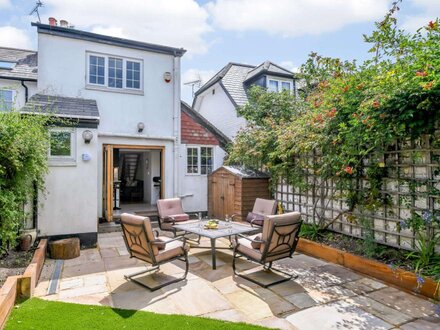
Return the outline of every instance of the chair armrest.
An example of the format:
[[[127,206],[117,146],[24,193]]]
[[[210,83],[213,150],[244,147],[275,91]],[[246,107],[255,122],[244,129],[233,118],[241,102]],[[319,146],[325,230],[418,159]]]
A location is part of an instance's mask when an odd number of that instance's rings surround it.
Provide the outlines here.
[[[240,215],[239,213],[235,213],[230,216],[230,217],[233,221],[235,216],[236,217]]]
[[[174,225],[176,221],[174,218],[175,217],[169,216],[167,216],[163,218],[164,221],[169,222],[170,222]]]
[[[256,228],[260,228],[263,226],[258,225],[254,225],[254,221],[258,220],[254,217],[255,218],[251,219],[250,223],[251,227]]]
[[[182,236],[178,236],[174,238],[166,241],[159,241],[155,240],[150,243],[154,245],[163,244],[167,244],[174,241],[178,240],[182,240],[184,244],[185,242],[186,244],[186,238]]]
[[[265,241],[260,239],[258,240],[252,239],[248,237],[241,234],[236,235],[239,236],[240,236],[240,237],[252,242],[259,243],[265,243]]]

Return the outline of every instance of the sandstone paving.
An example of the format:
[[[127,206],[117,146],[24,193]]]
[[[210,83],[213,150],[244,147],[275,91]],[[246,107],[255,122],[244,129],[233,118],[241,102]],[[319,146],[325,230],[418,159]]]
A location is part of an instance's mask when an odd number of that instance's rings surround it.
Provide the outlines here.
[[[187,279],[152,292],[125,278],[129,274],[146,270],[148,265],[129,256],[120,233],[100,234],[97,248],[81,250],[81,257],[64,261],[62,274],[55,294],[47,295],[47,291],[54,268],[55,260],[47,259],[42,271],[41,279],[35,291],[36,295],[45,299],[92,305],[103,305],[112,307],[148,311],[166,314],[181,314],[207,317],[236,322],[246,322],[281,329],[407,329],[439,329],[436,305],[418,296],[404,292],[340,266],[297,253],[293,257],[275,263],[276,267],[294,273],[298,277],[286,282],[266,288],[232,274],[232,254],[230,250],[218,250],[217,270],[211,268],[211,251],[206,249],[191,248],[189,259],[190,268]],[[137,275],[137,279],[148,285],[156,285],[183,275],[185,266],[184,262],[176,260],[147,275]],[[267,271],[245,259],[237,261],[237,268],[257,280],[267,282],[280,278],[280,274]],[[229,247],[229,239],[218,240],[218,246]],[[203,244],[210,244],[205,240]]]

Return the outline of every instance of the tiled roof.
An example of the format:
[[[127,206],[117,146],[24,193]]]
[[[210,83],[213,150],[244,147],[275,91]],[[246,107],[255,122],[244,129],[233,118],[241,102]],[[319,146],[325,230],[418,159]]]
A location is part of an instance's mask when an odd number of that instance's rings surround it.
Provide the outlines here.
[[[294,74],[290,71],[283,68],[269,61],[266,61],[261,64],[253,69],[254,70],[249,71],[244,82],[252,80],[255,77],[263,73],[269,74],[270,75],[283,76],[291,78],[294,78]]]
[[[221,147],[224,148],[232,141],[205,118],[199,113],[196,111],[185,102],[181,100],[181,110],[194,120],[196,122],[202,126],[208,131],[218,140]]]
[[[41,94],[34,94],[29,100],[24,107],[21,108],[21,112],[30,113],[35,113],[52,114],[62,118],[75,119],[82,119],[95,121],[99,121],[99,113],[96,101],[97,100],[68,97],[56,96]]]
[[[37,64],[37,51],[16,49],[12,48],[0,47],[0,62],[10,62],[16,64],[10,69],[4,69],[0,68],[0,78],[19,79],[36,81],[38,73]]]
[[[294,74],[291,72],[269,61],[266,61],[258,66],[236,63],[229,63],[224,67],[199,89],[195,94],[194,103],[197,96],[204,92],[218,82],[224,87],[226,93],[234,104],[236,106],[242,106],[246,104],[248,100],[245,88],[245,84],[263,73],[283,77],[294,78]]]

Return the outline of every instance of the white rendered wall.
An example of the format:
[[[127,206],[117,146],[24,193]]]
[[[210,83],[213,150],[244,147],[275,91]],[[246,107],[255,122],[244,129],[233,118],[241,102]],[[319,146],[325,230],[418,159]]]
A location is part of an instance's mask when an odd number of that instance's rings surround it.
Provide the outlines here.
[[[14,109],[19,109],[24,106],[25,102],[25,88],[22,86],[20,81],[16,80],[2,79],[0,77],[0,89],[6,89],[13,90],[15,91],[14,95],[15,105]],[[36,93],[37,88],[37,84],[38,83],[34,82],[25,81],[24,83],[28,88],[28,96],[29,98]]]
[[[179,194],[182,198],[183,207],[185,212],[192,212],[207,211],[208,193],[208,179],[207,175],[198,175],[186,174],[187,151],[186,151],[188,146],[194,146],[190,145],[182,144],[180,149],[181,151],[180,163],[179,161],[181,177],[180,192]],[[213,146],[214,150],[214,162],[213,171],[223,165],[223,160],[226,154],[223,149],[218,146]]]
[[[76,165],[72,166],[64,166],[60,164],[56,166],[50,165],[48,174],[46,178],[46,195],[40,194],[39,199],[39,206],[38,227],[40,236],[60,235],[97,232],[97,225],[96,210],[98,206],[98,191],[96,183],[96,178],[98,175],[98,143],[96,139],[97,133],[96,129],[87,128],[92,131],[95,137],[89,144],[85,144],[81,134],[86,128],[76,128]],[[92,158],[88,161],[82,161],[82,153],[88,153]]]
[[[197,97],[198,99],[195,104],[195,110],[197,111],[210,122],[227,136],[232,139],[235,137],[239,129],[246,126],[246,120],[237,116],[237,112],[233,104],[221,86],[218,83]],[[215,89],[215,93],[211,94],[213,89]]]
[[[173,72],[173,56],[108,45],[73,39],[47,35],[39,33],[39,46],[38,57],[39,69],[38,90],[48,94],[96,99],[101,117],[99,128],[99,132],[108,132],[136,134],[138,122],[145,122],[144,134],[152,136],[166,136],[171,137],[173,132],[173,83],[166,83],[163,78],[165,72]],[[143,95],[132,94],[121,91],[103,91],[86,88],[87,76],[87,52],[92,52],[123,57],[138,59],[143,61]]]

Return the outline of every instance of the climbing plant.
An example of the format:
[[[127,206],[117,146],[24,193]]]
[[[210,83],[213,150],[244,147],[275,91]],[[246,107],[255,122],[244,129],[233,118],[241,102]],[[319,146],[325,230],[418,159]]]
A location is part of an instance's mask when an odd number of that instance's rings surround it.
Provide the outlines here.
[[[17,110],[9,112],[0,112],[0,244],[0,248],[3,253],[15,245],[16,239],[25,217],[25,204],[32,201],[34,189],[43,190],[44,177],[47,172],[48,138],[46,125],[51,121],[50,116],[21,115]]]

